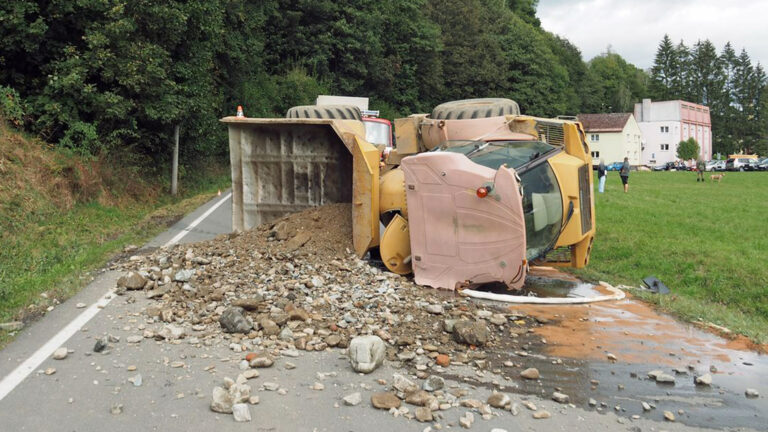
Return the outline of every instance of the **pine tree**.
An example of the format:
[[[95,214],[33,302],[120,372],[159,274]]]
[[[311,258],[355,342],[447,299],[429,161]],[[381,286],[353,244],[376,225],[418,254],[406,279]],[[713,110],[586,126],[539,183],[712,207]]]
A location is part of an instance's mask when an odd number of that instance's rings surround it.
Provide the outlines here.
[[[760,63],[758,63],[755,68],[756,102],[755,116],[754,145],[754,151],[761,156],[768,156],[768,76]]]
[[[690,101],[705,105],[712,107],[713,103],[719,99],[723,89],[724,82],[721,63],[714,46],[709,40],[702,41],[700,39],[694,46],[691,52],[689,89]]]
[[[754,68],[746,51],[743,49],[739,56],[735,59],[733,71],[732,98],[732,103],[734,110],[734,123],[740,125],[733,132],[734,140],[737,145],[737,149],[750,154],[752,143],[750,139],[752,121],[754,120],[755,86]]]
[[[675,87],[676,87],[675,76],[679,67],[677,52],[668,34],[665,34],[658,47],[651,72],[650,90],[653,98],[659,100],[667,100],[672,99]]]
[[[713,150],[720,153],[729,154],[738,151],[737,135],[735,131],[738,127],[736,111],[734,99],[735,89],[735,80],[734,75],[737,62],[737,56],[729,41],[724,47],[719,57],[719,62],[721,67],[722,79],[722,89],[718,99],[712,103],[714,116],[713,121]]]
[[[671,71],[672,83],[672,99],[690,100],[691,96],[690,91],[692,77],[691,52],[682,40],[674,49],[674,56],[676,60],[677,68]]]

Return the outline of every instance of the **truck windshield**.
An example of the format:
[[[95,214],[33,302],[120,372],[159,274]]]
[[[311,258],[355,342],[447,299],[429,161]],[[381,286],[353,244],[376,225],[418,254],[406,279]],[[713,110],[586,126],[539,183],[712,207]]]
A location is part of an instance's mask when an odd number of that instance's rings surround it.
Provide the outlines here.
[[[528,168],[518,172],[523,191],[523,208],[526,232],[527,251],[526,256],[529,261],[543,257],[554,245],[559,235],[563,220],[563,202],[558,182],[549,163],[545,162],[532,165]],[[462,153],[475,163],[497,170],[504,164],[515,169],[558,148],[540,141],[503,141],[493,142],[471,141],[447,141],[439,150]]]
[[[504,164],[511,168],[516,168],[539,157],[552,150],[556,149],[556,147],[540,141],[495,141],[491,142],[473,141],[447,141],[440,149],[444,151],[456,152],[464,154],[475,163],[495,169],[497,169]]]
[[[553,246],[559,235],[563,220],[563,204],[562,197],[557,180],[549,163],[544,163],[535,166],[519,175],[523,189],[523,209],[526,228],[526,237],[527,247],[526,256],[529,261],[543,257]]]
[[[388,124],[384,123],[369,121],[364,121],[366,132],[366,141],[375,145],[380,145],[391,146],[390,135],[390,127]]]

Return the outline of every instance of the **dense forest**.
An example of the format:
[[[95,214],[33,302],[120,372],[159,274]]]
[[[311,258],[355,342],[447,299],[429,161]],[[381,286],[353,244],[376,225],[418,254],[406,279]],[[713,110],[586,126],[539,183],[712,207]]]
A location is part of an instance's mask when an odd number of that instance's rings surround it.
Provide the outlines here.
[[[698,42],[691,48],[663,39],[650,74],[609,51],[586,62],[574,44],[543,29],[536,15],[536,0],[258,0],[14,0],[0,3],[0,114],[10,122],[56,144],[86,154],[128,154],[140,160],[166,159],[174,125],[182,125],[183,159],[226,154],[226,129],[216,121],[242,104],[248,116],[282,116],[289,106],[312,103],[318,93],[370,96],[372,107],[388,117],[428,111],[435,105],[448,100],[473,97],[507,97],[517,100],[525,113],[543,116],[589,112],[627,112],[644,96],[656,99],[682,98],[712,106],[716,151],[730,152],[741,148],[765,153],[765,73],[760,65],[752,65],[746,52],[737,55],[729,44],[718,54],[710,41]]]

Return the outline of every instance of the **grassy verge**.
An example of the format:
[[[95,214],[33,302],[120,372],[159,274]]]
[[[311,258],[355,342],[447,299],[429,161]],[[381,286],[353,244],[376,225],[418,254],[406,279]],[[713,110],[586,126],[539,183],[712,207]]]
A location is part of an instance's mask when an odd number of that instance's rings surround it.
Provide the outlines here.
[[[745,335],[759,343],[768,343],[768,233],[766,229],[768,193],[768,172],[727,173],[721,184],[711,182],[697,183],[695,174],[682,172],[641,172],[631,174],[629,194],[623,194],[618,176],[610,172],[605,193],[599,195],[595,189],[596,203],[597,234],[589,266],[575,272],[583,278],[639,287],[643,278],[652,275],[657,277],[671,289],[672,295],[660,296],[639,292],[635,294],[684,319],[709,321]]]
[[[15,320],[28,321],[43,313],[47,307],[70,297],[90,280],[87,272],[101,267],[128,244],[141,245],[187,213],[213,197],[217,190],[229,187],[229,169],[215,165],[195,172],[180,180],[183,189],[179,197],[172,197],[163,192],[165,185],[162,179],[134,175],[136,170],[108,168],[103,161],[88,160],[52,149],[4,129],[0,138],[0,277],[0,323]],[[7,332],[0,331],[0,347],[10,339]]]

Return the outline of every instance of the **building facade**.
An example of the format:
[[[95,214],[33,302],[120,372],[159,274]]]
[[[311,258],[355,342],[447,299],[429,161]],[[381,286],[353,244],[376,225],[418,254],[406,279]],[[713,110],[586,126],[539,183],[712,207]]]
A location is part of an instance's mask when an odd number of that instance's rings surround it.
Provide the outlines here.
[[[677,147],[680,142],[692,137],[698,142],[700,150],[700,157],[704,160],[710,160],[712,156],[712,133],[709,107],[679,100],[654,102],[649,99],[643,99],[642,103],[635,104],[634,114],[641,130],[643,137],[642,164],[651,165],[658,165],[677,160]]]
[[[584,127],[593,160],[593,165],[597,165],[602,157],[606,165],[616,162],[622,162],[625,156],[629,159],[629,163],[634,166],[641,164],[642,156],[642,132],[632,113],[608,113],[606,114],[579,114],[578,119]]]

